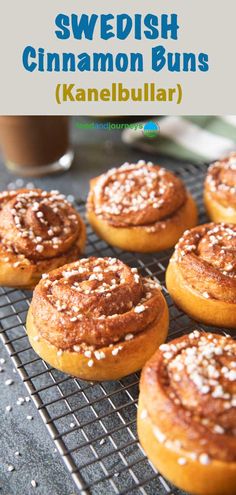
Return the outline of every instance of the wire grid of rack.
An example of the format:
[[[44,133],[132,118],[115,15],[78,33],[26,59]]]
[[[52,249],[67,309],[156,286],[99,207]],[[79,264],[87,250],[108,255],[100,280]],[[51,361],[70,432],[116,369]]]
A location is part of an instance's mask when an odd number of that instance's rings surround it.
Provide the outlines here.
[[[31,295],[30,291],[0,288],[0,297],[1,336],[19,374],[32,398],[74,481],[79,493],[86,494],[116,494],[179,495],[184,493],[174,487],[158,473],[147,459],[138,442],[136,430],[136,419],[139,376],[138,372],[114,382],[92,383],[82,381],[64,374],[50,367],[35,354],[29,343],[24,326]],[[170,323],[169,338],[177,337],[199,326],[173,305],[165,287],[165,271],[172,251],[166,251],[159,254],[143,255],[136,253],[127,253],[109,246],[95,235],[88,225],[87,233],[88,237],[86,255],[109,256],[116,256],[131,266],[137,266],[142,274],[156,278],[161,282],[168,303],[170,314]],[[185,165],[178,168],[177,173],[183,180],[197,201],[200,215],[200,223],[206,221],[202,199],[202,185],[207,165]],[[84,202],[78,201],[78,211],[84,217]]]

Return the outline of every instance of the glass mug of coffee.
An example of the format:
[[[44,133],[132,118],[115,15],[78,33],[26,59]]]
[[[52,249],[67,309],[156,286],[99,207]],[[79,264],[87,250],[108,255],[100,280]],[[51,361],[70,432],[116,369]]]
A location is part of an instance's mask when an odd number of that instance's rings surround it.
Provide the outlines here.
[[[7,169],[8,168],[19,175],[28,176],[40,176],[55,172],[68,170],[73,160],[74,154],[70,147],[69,138],[69,118],[64,116],[0,116],[0,146],[5,157]]]

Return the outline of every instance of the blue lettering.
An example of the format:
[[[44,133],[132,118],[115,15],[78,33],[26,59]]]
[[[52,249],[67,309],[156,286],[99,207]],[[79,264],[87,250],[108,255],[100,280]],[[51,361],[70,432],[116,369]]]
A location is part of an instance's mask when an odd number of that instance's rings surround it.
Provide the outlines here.
[[[115,36],[113,32],[110,32],[114,29],[113,28],[112,24],[109,24],[108,20],[112,20],[114,19],[114,15],[110,14],[106,15],[101,15],[101,38],[105,40],[107,40]]]
[[[122,14],[118,16],[117,17],[117,38],[122,40],[126,39],[129,35],[131,31],[132,27],[132,20],[130,16],[126,14]]]
[[[159,36],[159,32],[157,28],[158,24],[158,17],[155,15],[149,14],[145,17],[144,21],[144,25],[148,28],[148,30],[144,30],[145,37],[148,39],[152,39],[150,40],[157,39]]]
[[[71,23],[73,34],[75,39],[79,39],[80,41],[84,36],[84,38],[89,40],[93,40],[95,26],[98,18],[98,15],[92,14],[91,16],[85,15],[87,14],[82,14],[79,21],[78,20],[78,16],[72,13],[71,18]]]
[[[172,38],[170,39],[177,40],[178,38],[178,28],[179,30],[178,21],[178,16],[175,14],[163,14],[162,16],[161,33],[161,37],[164,39]],[[169,17],[171,18],[170,22],[168,22]],[[170,37],[169,35],[170,32]]]
[[[209,59],[208,55],[204,53],[200,53],[198,58],[199,60],[199,64],[198,66],[200,71],[205,72],[207,72],[209,69],[209,65],[208,63]]]
[[[31,46],[28,46],[24,49],[22,57],[23,65],[26,70],[30,72],[32,72],[36,69],[37,65],[35,62],[30,62],[30,59],[35,59],[36,57],[36,53],[35,49]]]
[[[164,67],[166,63],[165,54],[165,48],[161,45],[157,46],[152,49],[152,70],[159,72]]]
[[[70,20],[68,15],[64,14],[58,14],[55,19],[55,22],[56,26],[61,30],[57,30],[56,29],[55,34],[59,40],[60,39],[64,40],[69,38],[70,36],[70,31],[68,28],[70,24]]]

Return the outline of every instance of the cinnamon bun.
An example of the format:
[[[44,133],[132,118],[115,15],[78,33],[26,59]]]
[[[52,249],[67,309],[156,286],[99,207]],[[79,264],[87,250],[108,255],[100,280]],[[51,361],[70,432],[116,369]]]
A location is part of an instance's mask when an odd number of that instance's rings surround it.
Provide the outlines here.
[[[189,231],[186,231],[176,246],[174,254],[171,259],[166,274],[166,284],[169,292],[176,304],[194,319],[210,325],[232,328],[236,328],[236,224],[217,224],[211,223],[209,224],[201,225]]]
[[[204,193],[204,198],[206,209],[211,220],[218,222],[229,222],[236,223],[236,153],[231,153],[229,157],[213,164],[209,168],[205,182]]]
[[[39,280],[42,274],[58,267],[68,262],[78,259],[85,245],[85,226],[80,216],[72,206],[66,201],[64,196],[57,191],[48,192],[37,189],[22,189],[14,191],[0,192],[0,285],[27,288],[34,287]]]
[[[136,268],[130,268],[116,258],[97,258],[91,257],[64,266],[43,277],[35,289],[27,318],[27,330],[32,347],[42,358],[53,366],[69,374],[88,380],[112,380],[126,375],[140,369],[157,348],[166,338],[168,327],[168,312],[167,305],[159,287],[155,281],[145,278],[138,274]]]
[[[136,164],[125,164],[118,168],[113,168],[106,173],[92,180],[87,205],[88,219],[94,229],[100,237],[106,240],[110,244],[126,250],[144,252],[153,252],[162,250],[172,247],[186,229],[195,226],[197,222],[197,210],[194,200],[187,192],[182,181],[164,168],[154,165],[150,162],[140,161]]]
[[[141,444],[152,462],[161,473],[178,487],[190,493],[197,495],[234,495],[236,485],[236,344],[232,338],[210,333],[205,333],[195,330],[191,334],[178,338],[167,344],[161,345],[159,349],[144,367],[141,377],[138,413],[138,433]]]

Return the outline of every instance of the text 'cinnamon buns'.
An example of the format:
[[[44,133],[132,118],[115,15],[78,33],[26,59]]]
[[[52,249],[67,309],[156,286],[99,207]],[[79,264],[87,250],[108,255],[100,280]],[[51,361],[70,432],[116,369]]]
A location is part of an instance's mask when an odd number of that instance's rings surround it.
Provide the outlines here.
[[[7,191],[0,193],[0,284],[5,286],[22,287],[33,287],[38,281],[42,274],[60,266],[70,261],[76,260],[83,250],[85,242],[85,227],[79,215],[73,207],[66,201],[64,196],[57,191],[46,192],[38,189],[28,190],[27,188],[14,191]]]
[[[194,494],[201,495],[235,495],[236,479],[236,343],[229,337],[222,336],[217,334],[205,333],[195,330],[190,334],[174,340],[167,344],[163,344],[143,369],[141,378],[138,414],[138,433],[140,441],[149,458],[160,472],[180,488]]]
[[[173,246],[185,230],[197,224],[197,209],[192,197],[188,194],[182,181],[164,168],[154,165],[150,162],[140,161],[136,164],[125,164],[118,168],[113,168],[106,173],[92,180],[87,204],[88,218],[92,226],[99,236],[112,245],[131,251],[148,252],[159,251]]]
[[[189,231],[186,231],[175,248],[175,252],[170,261],[166,275],[166,282],[168,290],[177,305],[193,318],[207,324],[232,328],[236,328],[236,224],[217,224],[211,223],[209,224],[201,225]]]
[[[27,330],[31,344],[37,353],[53,366],[63,371],[81,378],[91,380],[109,380],[124,376],[141,368],[156,349],[166,338],[168,327],[168,311],[166,302],[157,283],[138,274],[136,268],[130,268],[116,258],[96,258],[82,259],[58,269],[43,277],[35,289],[27,320]]]
[[[231,153],[229,157],[223,160],[216,162],[209,167],[204,188],[204,199],[207,211],[210,219],[216,222],[229,222],[236,223],[236,153]]]

